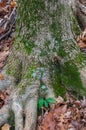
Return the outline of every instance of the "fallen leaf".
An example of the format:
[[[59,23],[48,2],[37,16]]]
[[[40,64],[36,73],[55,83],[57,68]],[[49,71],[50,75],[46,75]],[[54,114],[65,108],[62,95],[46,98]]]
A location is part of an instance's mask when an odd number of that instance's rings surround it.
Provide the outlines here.
[[[6,2],[0,2],[0,8],[3,8],[6,4]]]
[[[11,0],[11,7],[14,7],[12,8],[17,7],[17,3],[13,0],[12,2]]]
[[[61,114],[60,119],[61,122],[64,123],[65,115],[63,114]]]
[[[0,74],[0,80],[4,80],[4,75],[2,74]]]
[[[4,93],[5,92],[0,92],[0,99],[4,101],[6,97]]]
[[[5,50],[3,51],[8,51],[9,49],[9,47],[7,47],[3,49]]]
[[[62,97],[60,95],[56,100],[57,103],[63,103],[64,101]]]
[[[51,110],[46,114],[44,114],[44,116],[42,120],[41,120],[39,124],[40,128],[40,130],[86,130],[86,125],[85,127],[86,123],[86,97],[84,97],[82,101],[76,100],[76,99],[71,96],[73,95],[68,94],[67,97],[67,101],[63,101],[62,103],[62,99],[60,96],[61,102],[60,104],[59,100],[60,102],[59,97],[56,104],[53,110]]]
[[[86,127],[84,127],[80,130],[86,130]]]
[[[82,50],[82,48],[86,48],[86,43],[81,40],[80,40],[78,44],[78,45]]]
[[[10,125],[8,124],[4,124],[1,128],[1,130],[10,130]]]
[[[4,30],[1,26],[0,28],[0,33],[1,35],[4,31]]]

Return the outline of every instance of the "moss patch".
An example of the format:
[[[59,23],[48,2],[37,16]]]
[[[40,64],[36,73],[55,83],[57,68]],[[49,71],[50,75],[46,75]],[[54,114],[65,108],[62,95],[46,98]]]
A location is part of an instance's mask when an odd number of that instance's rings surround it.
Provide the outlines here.
[[[77,17],[70,16],[70,20],[71,19],[73,23],[71,27],[72,27],[72,30],[74,30],[76,36],[80,35],[80,31],[81,32],[79,27],[78,22],[76,18]]]
[[[22,75],[22,62],[17,58],[19,57],[12,57],[14,56],[10,57],[7,65],[7,69],[6,73],[9,75],[13,76],[14,77],[14,81],[16,85],[17,84],[20,82]]]
[[[26,51],[28,55],[30,55],[32,51],[33,48],[36,47],[35,43],[32,41],[28,40],[28,38],[24,39],[23,38],[23,43]]]
[[[50,70],[51,74],[52,84],[54,91],[54,92],[56,95],[57,96],[64,96],[66,92],[66,88],[65,90],[64,86],[62,86],[61,82],[62,78],[61,80],[61,74],[58,69],[54,64],[52,64]]]
[[[51,33],[54,38],[56,42],[55,47],[55,49],[57,53],[57,55],[62,56],[60,57],[64,58],[68,57],[69,60],[63,64],[60,64],[61,71],[59,73],[58,69],[59,69],[57,64],[55,63],[57,65],[53,65],[53,67],[51,67],[51,72],[52,82],[56,95],[61,95],[63,94],[64,96],[65,90],[64,86],[66,87],[70,87],[72,91],[73,90],[78,91],[76,92],[80,94],[80,90],[82,91],[84,90],[80,75],[79,71],[78,70],[79,66],[78,68],[79,65],[80,67],[83,62],[83,56],[80,51],[78,47],[77,47],[72,39],[66,39],[64,42],[62,38],[63,34],[62,29],[62,24],[60,20],[61,20],[63,9],[65,12],[65,8],[63,7],[64,8],[60,7],[64,5],[58,5],[58,7],[56,13],[53,15],[51,15],[52,19],[52,23],[50,27],[50,29]],[[71,25],[71,29],[75,32],[76,35],[79,35],[80,31],[79,26],[78,28],[78,24],[75,17],[70,16],[70,11],[71,11],[68,7],[69,11],[68,15],[69,15],[68,19],[73,22],[73,25]],[[75,54],[74,58],[72,58],[72,55],[74,50],[78,52],[79,53]]]
[[[15,116],[13,110],[10,109],[9,112],[9,116],[7,120],[7,123],[11,126],[10,130],[15,130]]]
[[[69,62],[66,62],[62,68],[62,73],[61,77],[63,82],[66,86],[71,87],[73,89],[77,90],[81,90],[82,89],[83,90],[84,89],[82,83],[81,79],[80,74],[77,67],[72,61],[67,61]]]
[[[50,47],[48,46],[52,43],[48,40],[46,40],[44,44],[45,47]]]

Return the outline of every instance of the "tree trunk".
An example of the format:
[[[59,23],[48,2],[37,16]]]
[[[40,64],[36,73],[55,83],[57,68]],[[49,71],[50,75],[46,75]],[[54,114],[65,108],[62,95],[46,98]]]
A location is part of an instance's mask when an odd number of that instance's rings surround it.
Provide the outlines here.
[[[84,0],[78,0],[77,5],[77,15],[80,26],[81,24],[81,26],[83,30],[86,26],[86,1]]]
[[[80,50],[77,45],[76,41],[76,37],[80,32],[78,24],[71,7],[74,3],[74,1],[70,2],[70,0],[63,1],[65,0],[51,1],[45,0],[44,5],[45,5],[44,10],[38,12],[42,17],[42,18],[39,22],[35,21],[35,25],[34,26],[32,22],[31,24],[33,28],[34,27],[36,31],[36,35],[28,38],[25,44],[25,42],[24,35],[22,40],[22,33],[16,37],[15,42],[12,49],[6,65],[2,70],[2,74],[4,73],[5,77],[8,77],[5,79],[5,87],[9,87],[7,86],[6,86],[6,82],[9,81],[9,85],[10,86],[12,91],[10,104],[10,109],[12,109],[15,115],[15,130],[34,130],[36,129],[37,117],[37,107],[38,97],[41,96],[41,97],[45,95],[45,97],[55,97],[56,93],[55,95],[56,88],[54,88],[54,92],[53,91],[53,87],[55,86],[51,85],[58,81],[52,81],[53,70],[50,72],[52,64],[50,63],[54,63],[55,54],[60,56],[61,57],[61,61],[60,65],[63,71],[65,63],[69,63],[70,62],[77,66],[78,70],[79,70],[82,65],[83,61],[78,57],[82,55],[81,54]],[[28,30],[25,25],[24,26],[22,30],[21,28],[21,33],[22,31],[26,37],[27,30]],[[0,120],[0,125],[1,125],[6,122],[6,119],[8,115],[7,114],[5,119]],[[44,92],[42,89],[42,85],[45,85],[47,91]],[[63,84],[67,86],[66,82],[62,79],[60,79]],[[31,27],[28,32],[28,36],[31,31]],[[29,39],[32,43],[32,44],[28,43]],[[3,87],[4,83],[1,81],[0,81]],[[0,115],[2,111],[4,107],[0,110]],[[31,51],[28,55],[27,50]],[[23,15],[26,15],[21,13],[23,21]],[[33,40],[34,42],[33,48],[31,45],[33,44]],[[9,110],[9,106],[5,109]],[[20,32],[16,32],[17,35]],[[9,111],[5,111],[6,114]],[[25,24],[24,20],[23,24]],[[72,84],[72,80],[71,83],[69,84]]]

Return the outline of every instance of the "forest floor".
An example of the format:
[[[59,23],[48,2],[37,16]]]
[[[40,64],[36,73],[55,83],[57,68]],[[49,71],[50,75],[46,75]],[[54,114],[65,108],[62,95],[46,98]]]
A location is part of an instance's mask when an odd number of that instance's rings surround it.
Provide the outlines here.
[[[38,130],[86,130],[86,99],[85,97],[80,101],[74,98],[70,93],[66,93],[63,99],[60,95],[59,97],[55,97],[52,87],[51,81],[50,66],[49,68],[50,63],[47,61],[54,61],[55,56],[59,61],[61,59],[55,54],[57,53],[53,53],[54,47],[55,39],[53,39],[51,34],[49,30],[49,25],[52,21],[47,17],[45,15],[45,19],[42,24],[47,25],[43,27],[42,27],[37,36],[35,39],[35,43],[30,51],[32,52],[28,55],[26,53],[24,47],[21,43],[15,44],[15,42],[13,46],[14,39],[15,25],[17,14],[17,2],[15,1],[9,1],[9,0],[5,2],[0,2],[0,122],[1,130],[35,130],[36,125],[38,125]],[[23,76],[20,75],[23,70]],[[38,103],[38,110],[37,107],[37,101]],[[55,105],[50,105],[53,103]],[[38,113],[38,118],[37,115],[37,111]],[[29,71],[28,73],[28,69],[29,67]]]

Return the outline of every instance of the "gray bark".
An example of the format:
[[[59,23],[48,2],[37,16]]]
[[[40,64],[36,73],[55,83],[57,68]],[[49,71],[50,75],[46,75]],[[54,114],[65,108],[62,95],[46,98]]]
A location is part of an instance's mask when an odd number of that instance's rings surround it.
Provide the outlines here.
[[[83,30],[86,26],[86,1],[84,0],[82,0],[82,2],[79,0],[78,0],[77,5],[77,15],[79,22],[82,26],[82,28]]]

